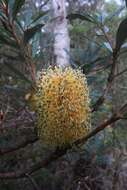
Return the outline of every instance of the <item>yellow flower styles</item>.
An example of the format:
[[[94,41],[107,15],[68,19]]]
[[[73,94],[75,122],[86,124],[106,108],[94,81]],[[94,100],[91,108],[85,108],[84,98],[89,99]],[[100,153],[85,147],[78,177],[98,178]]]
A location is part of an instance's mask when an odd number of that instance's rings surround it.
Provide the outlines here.
[[[34,95],[33,107],[35,108],[37,115],[37,120],[38,134],[43,143],[49,146],[53,146],[54,147],[59,146],[59,147],[63,146],[67,144],[71,144],[75,141],[85,136],[89,132],[90,128],[90,105],[89,92],[85,75],[79,70],[75,70],[69,67],[64,69],[64,70],[60,68],[56,67],[53,69],[49,67],[46,71],[42,71],[38,80],[37,81],[37,89]]]

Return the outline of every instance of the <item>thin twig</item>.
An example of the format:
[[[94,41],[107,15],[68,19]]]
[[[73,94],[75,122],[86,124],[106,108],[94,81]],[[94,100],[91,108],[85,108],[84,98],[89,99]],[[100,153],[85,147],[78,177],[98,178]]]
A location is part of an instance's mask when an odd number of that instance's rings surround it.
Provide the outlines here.
[[[33,144],[33,143],[37,142],[38,138],[36,137],[32,138],[34,139],[27,140],[23,142],[22,143],[17,145],[14,147],[2,149],[0,149],[0,156],[2,156],[6,154],[14,152],[29,145],[29,144]]]
[[[125,69],[114,76],[114,78],[118,77],[126,72],[127,72],[127,68],[125,68]]]
[[[117,61],[118,53],[116,50],[113,50],[113,54],[112,61],[111,70],[108,77],[106,87],[103,91],[102,95],[101,95],[93,106],[92,111],[92,112],[97,111],[100,106],[102,105],[105,100],[107,94],[112,85],[114,78],[115,74],[115,70]]]
[[[32,179],[32,176],[26,173],[25,176],[26,174],[26,176],[29,180],[33,186],[34,188],[34,190],[40,190],[39,186],[38,185],[34,179],[33,177]]]
[[[56,160],[62,156],[65,155],[68,150],[72,148],[72,146],[68,146],[62,149],[57,148],[55,152],[53,153],[47,158],[46,159],[41,161],[42,162],[37,163],[30,168],[28,169],[21,170],[14,172],[10,172],[0,173],[0,179],[9,179],[22,178],[26,177],[26,174],[30,174],[29,175],[38,170],[47,166],[52,162]],[[122,116],[125,112],[127,108],[127,103],[123,105],[118,112],[114,113],[109,119],[105,121],[92,131],[85,137],[73,143],[76,145],[82,144],[92,137],[99,133],[99,132],[103,130],[110,125],[115,122],[121,119]]]

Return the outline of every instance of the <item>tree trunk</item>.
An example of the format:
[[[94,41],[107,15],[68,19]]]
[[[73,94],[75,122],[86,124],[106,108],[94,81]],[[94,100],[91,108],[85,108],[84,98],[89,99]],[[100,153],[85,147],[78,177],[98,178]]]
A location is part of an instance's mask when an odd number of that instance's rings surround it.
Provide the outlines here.
[[[53,17],[54,22],[53,23],[54,41],[54,47],[55,61],[56,65],[64,68],[65,67],[69,65],[69,60],[70,42],[68,32],[67,24],[66,13],[66,9],[65,0],[52,0],[53,14],[54,19]]]

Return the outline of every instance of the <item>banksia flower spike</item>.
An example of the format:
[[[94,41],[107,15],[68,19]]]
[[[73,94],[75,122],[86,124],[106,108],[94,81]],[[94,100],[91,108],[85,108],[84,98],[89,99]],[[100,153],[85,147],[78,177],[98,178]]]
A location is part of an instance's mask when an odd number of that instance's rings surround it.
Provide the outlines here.
[[[37,88],[35,93],[33,96],[33,107],[35,108],[37,115],[37,122],[38,134],[43,143],[49,146],[60,147],[68,144],[72,144],[75,141],[85,136],[89,132],[90,128],[90,112],[89,103],[90,105],[89,94],[86,78],[80,70],[73,70],[72,68],[68,67],[64,69],[56,67],[53,69],[49,68],[45,71],[40,72],[40,76],[37,82]]]

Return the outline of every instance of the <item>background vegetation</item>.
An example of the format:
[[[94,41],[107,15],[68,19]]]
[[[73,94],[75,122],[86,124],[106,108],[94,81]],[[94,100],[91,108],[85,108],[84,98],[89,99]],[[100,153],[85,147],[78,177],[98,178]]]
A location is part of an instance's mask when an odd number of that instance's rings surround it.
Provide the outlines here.
[[[119,5],[116,1],[92,0],[69,0],[66,2],[67,6],[68,16],[67,15],[71,45],[71,51],[69,52],[70,62],[73,68],[81,68],[87,77],[90,91],[92,116],[92,132],[80,142],[76,142],[72,147],[65,147],[65,149],[55,150],[47,150],[38,140],[36,128],[36,117],[35,113],[31,111],[28,100],[34,88],[35,80],[38,73],[41,68],[46,68],[50,65],[54,65],[53,40],[53,36],[52,31],[53,23],[51,3],[49,0],[44,1],[38,0],[0,0],[0,189],[5,190],[26,189],[30,190],[34,189],[38,190],[43,189],[48,190],[79,190],[83,189],[100,190],[127,190],[127,182],[127,128],[127,71],[126,60],[127,46],[126,42],[127,34],[127,17],[126,2],[122,1]]]

